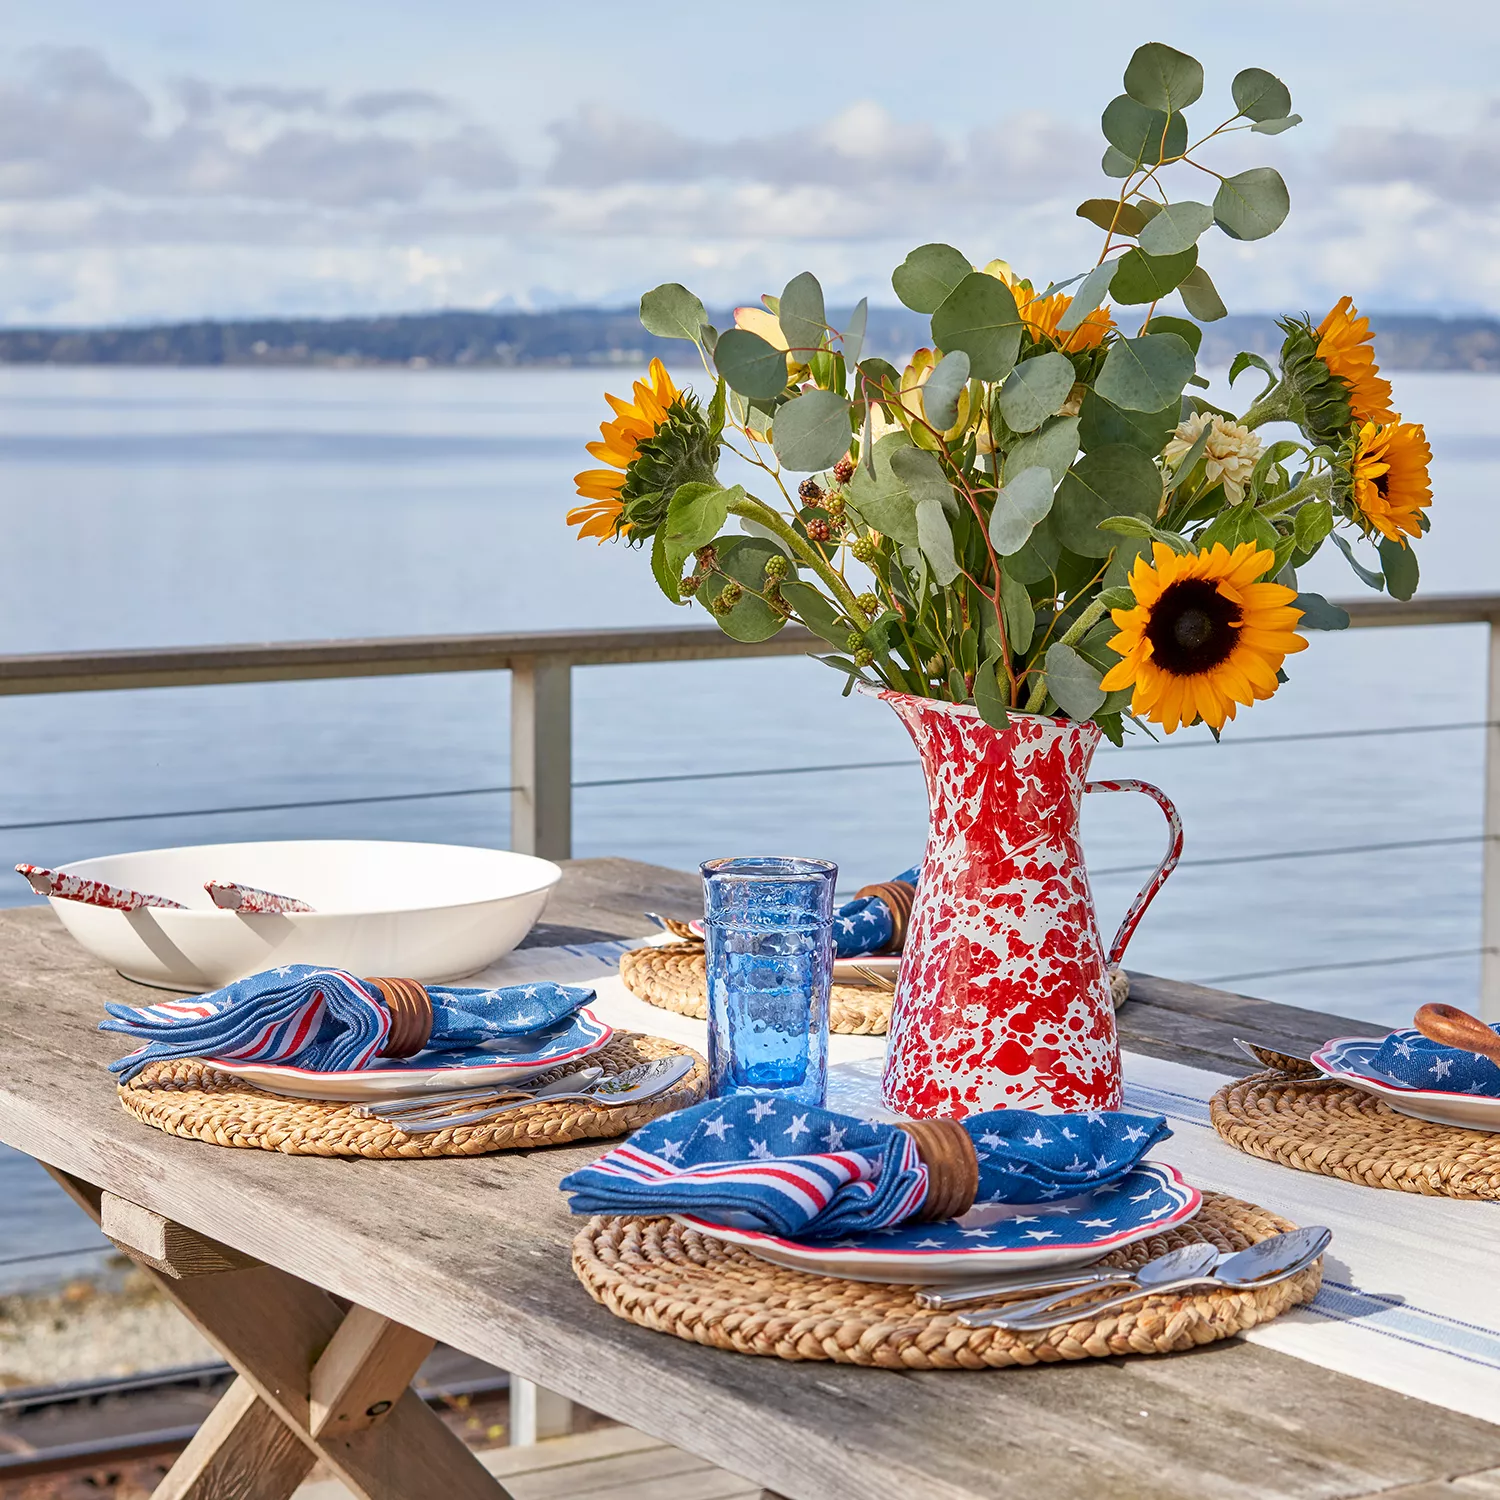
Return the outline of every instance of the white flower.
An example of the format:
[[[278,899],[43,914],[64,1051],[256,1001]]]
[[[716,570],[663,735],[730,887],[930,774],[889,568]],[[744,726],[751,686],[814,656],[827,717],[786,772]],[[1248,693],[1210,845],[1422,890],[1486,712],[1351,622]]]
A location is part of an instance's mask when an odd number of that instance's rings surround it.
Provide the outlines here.
[[[1165,460],[1175,465],[1189,452],[1200,436],[1206,424],[1211,424],[1212,432],[1203,454],[1207,479],[1210,484],[1222,481],[1227,499],[1233,504],[1239,503],[1262,450],[1261,441],[1254,433],[1238,424],[1211,413],[1196,413],[1179,425],[1164,451]]]

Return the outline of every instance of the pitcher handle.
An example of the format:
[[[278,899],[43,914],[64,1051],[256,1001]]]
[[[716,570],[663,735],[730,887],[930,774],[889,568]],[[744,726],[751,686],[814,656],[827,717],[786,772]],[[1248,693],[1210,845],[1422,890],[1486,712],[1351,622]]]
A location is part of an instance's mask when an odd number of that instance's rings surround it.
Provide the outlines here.
[[[1163,811],[1169,825],[1170,841],[1168,852],[1148,881],[1141,889],[1127,912],[1110,945],[1107,962],[1112,967],[1120,964],[1126,948],[1146,910],[1180,859],[1183,843],[1182,821],[1171,799],[1155,785],[1138,780],[1126,779],[1088,782],[1084,789],[1089,792],[1135,791],[1151,797]]]

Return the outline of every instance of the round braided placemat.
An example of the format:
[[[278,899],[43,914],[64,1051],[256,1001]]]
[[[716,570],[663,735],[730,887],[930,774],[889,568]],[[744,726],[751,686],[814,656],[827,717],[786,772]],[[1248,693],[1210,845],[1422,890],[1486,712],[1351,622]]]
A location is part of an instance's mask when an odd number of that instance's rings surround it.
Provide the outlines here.
[[[595,1217],[573,1240],[573,1270],[595,1299],[623,1319],[710,1347],[793,1360],[823,1360],[900,1369],[985,1369],[1138,1353],[1158,1355],[1224,1339],[1313,1298],[1321,1280],[1321,1260],[1287,1281],[1255,1290],[1213,1290],[1144,1297],[1113,1313],[1090,1319],[1083,1305],[1075,1322],[1039,1333],[959,1327],[954,1313],[919,1308],[911,1286],[851,1282],[782,1268],[665,1218]],[[1168,1249],[1206,1239],[1222,1250],[1238,1249],[1295,1226],[1262,1208],[1223,1195],[1205,1193],[1202,1211],[1188,1224],[1114,1252],[1103,1263],[1135,1266]]]
[[[260,1148],[289,1154],[394,1159],[465,1156],[624,1135],[657,1116],[696,1103],[707,1094],[707,1061],[690,1047],[637,1033],[617,1033],[610,1042],[585,1060],[613,1075],[650,1059],[683,1054],[694,1058],[694,1070],[667,1091],[649,1100],[610,1108],[584,1100],[538,1102],[511,1110],[479,1124],[412,1136],[386,1121],[356,1115],[350,1104],[292,1098],[271,1094],[195,1059],[154,1063],[118,1092],[123,1107],[137,1118],[165,1132],[227,1146]],[[540,1082],[577,1067],[571,1063],[534,1079]]]
[[[706,959],[703,944],[695,942],[638,948],[626,952],[620,959],[621,977],[634,995],[665,1010],[700,1020],[707,1019]],[[830,995],[830,1031],[841,1034],[884,1035],[888,1028],[893,996],[890,991],[869,987],[833,984]]]
[[[1306,1079],[1268,1070],[1225,1085],[1209,1101],[1213,1126],[1225,1140],[1246,1153],[1304,1170],[1376,1187],[1454,1198],[1500,1199],[1500,1135],[1427,1122],[1401,1114],[1371,1094],[1321,1077]]]
[[[658,1007],[699,1020],[707,1019],[706,957],[702,942],[692,942],[643,947],[623,953],[620,962],[622,979],[634,995]],[[830,1031],[841,1034],[884,1035],[888,1030],[893,998],[892,992],[872,987],[833,984],[830,993]],[[1117,1010],[1129,995],[1129,977],[1123,969],[1110,970],[1111,999]]]

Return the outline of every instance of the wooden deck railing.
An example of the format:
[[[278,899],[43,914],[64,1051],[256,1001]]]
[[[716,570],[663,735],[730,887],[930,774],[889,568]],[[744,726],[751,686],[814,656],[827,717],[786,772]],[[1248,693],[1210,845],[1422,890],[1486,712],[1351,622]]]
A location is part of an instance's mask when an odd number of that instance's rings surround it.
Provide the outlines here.
[[[731,640],[711,624],[699,626],[297,642],[0,656],[0,696],[301,680],[504,670],[511,672],[511,839],[514,849],[553,858],[569,858],[572,841],[572,779],[571,670],[579,666],[800,655],[824,644],[803,628],[789,625],[769,641],[749,645]],[[1355,628],[1476,624],[1488,625],[1482,922],[1482,1014],[1500,1021],[1500,594],[1431,596],[1404,603],[1382,597],[1340,601]]]

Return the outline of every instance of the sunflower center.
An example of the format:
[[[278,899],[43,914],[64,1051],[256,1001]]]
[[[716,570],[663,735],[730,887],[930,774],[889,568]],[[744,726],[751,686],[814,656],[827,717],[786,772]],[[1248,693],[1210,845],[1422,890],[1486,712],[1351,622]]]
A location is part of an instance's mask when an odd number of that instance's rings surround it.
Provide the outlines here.
[[[1241,627],[1240,607],[1220,593],[1212,581],[1192,578],[1179,580],[1168,586],[1158,599],[1145,632],[1152,645],[1154,662],[1172,675],[1189,676],[1213,670],[1233,653]]]

